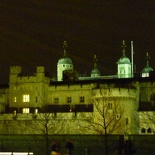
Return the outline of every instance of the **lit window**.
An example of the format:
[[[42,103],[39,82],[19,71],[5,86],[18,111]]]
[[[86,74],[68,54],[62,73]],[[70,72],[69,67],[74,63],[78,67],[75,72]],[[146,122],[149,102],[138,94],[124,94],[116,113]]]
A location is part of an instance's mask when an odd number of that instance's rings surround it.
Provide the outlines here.
[[[35,109],[35,114],[39,113],[38,112],[38,109]]]
[[[15,98],[14,96],[14,102],[18,101],[17,100],[16,96]]]
[[[80,99],[80,103],[84,103],[84,96],[81,96]]]
[[[30,102],[30,95],[26,94],[27,95],[23,95],[23,102]]]
[[[54,103],[59,103],[59,98],[57,97],[54,98]]]
[[[71,103],[72,102],[72,98],[71,97],[67,97],[67,103]]]
[[[23,108],[23,113],[29,113],[29,108]]]

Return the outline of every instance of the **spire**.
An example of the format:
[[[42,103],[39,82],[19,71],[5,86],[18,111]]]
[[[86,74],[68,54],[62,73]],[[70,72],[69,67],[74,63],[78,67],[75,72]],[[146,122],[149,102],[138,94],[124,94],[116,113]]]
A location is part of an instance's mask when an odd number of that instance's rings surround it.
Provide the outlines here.
[[[149,60],[150,58],[148,52],[146,54],[145,60],[146,58],[146,66],[149,66]]]
[[[94,55],[94,59],[93,60],[94,64],[93,68],[91,72],[91,77],[96,77],[100,76],[100,73],[98,69],[97,68],[97,63],[98,59],[97,59],[96,55]]]
[[[122,57],[126,57],[125,52],[125,48],[127,47],[125,43],[125,40],[123,40],[121,48],[122,48],[123,55],[122,56]]]
[[[63,44],[64,56],[65,58],[66,56],[66,51],[68,46],[66,41],[64,41]]]
[[[150,68],[149,61],[150,57],[149,56],[148,51],[146,54],[145,60],[146,58],[146,65],[142,71],[142,77],[149,77],[149,74],[152,70],[153,72],[153,68],[151,66]]]
[[[94,69],[98,68],[97,67],[97,62],[98,60],[95,54],[94,56],[94,60],[93,58],[94,65]]]

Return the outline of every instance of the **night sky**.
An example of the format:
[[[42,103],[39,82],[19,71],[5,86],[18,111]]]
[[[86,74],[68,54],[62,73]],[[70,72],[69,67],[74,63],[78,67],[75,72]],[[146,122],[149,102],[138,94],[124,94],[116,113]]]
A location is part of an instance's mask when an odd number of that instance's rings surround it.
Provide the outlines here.
[[[116,62],[122,55],[122,50],[121,48],[122,40],[125,40],[127,45],[126,54],[130,59],[130,42],[134,41],[134,60],[136,67],[136,71],[139,72],[145,67],[146,63],[145,56],[147,51],[149,52],[150,58],[150,66],[155,69],[155,4],[154,0],[142,1],[138,0],[133,1],[129,0],[1,0],[0,3],[0,83],[8,83],[9,77],[9,68],[13,65],[19,65],[23,67],[23,74],[33,74],[36,70],[36,66],[43,65],[52,77],[56,72],[57,61],[63,56],[63,51],[62,44],[65,39],[68,44],[67,54],[73,61],[75,70],[79,71],[82,74],[87,73],[89,76],[93,65],[93,55],[96,54],[98,59],[98,67],[102,75],[117,74],[117,67]]]

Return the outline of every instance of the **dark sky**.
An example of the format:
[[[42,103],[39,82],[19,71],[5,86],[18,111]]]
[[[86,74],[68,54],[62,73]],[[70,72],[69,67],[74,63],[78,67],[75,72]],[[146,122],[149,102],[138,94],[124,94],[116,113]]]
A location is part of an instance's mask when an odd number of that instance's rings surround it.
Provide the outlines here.
[[[9,68],[12,65],[19,65],[23,67],[23,73],[26,74],[34,73],[36,69],[36,66],[43,65],[51,75],[56,74],[57,60],[63,56],[63,51],[62,44],[65,39],[68,44],[68,48],[67,55],[73,60],[74,68],[82,74],[86,72],[89,75],[93,65],[92,59],[94,54],[96,54],[98,58],[98,67],[102,75],[116,74],[117,70],[116,62],[122,56],[121,45],[123,38],[126,42],[127,45],[126,54],[130,59],[130,43],[132,39],[134,43],[134,60],[137,72],[139,72],[146,66],[145,59],[146,52],[149,52],[150,58],[150,65],[155,69],[155,21],[155,2],[150,0],[144,1],[137,0],[133,1],[129,0],[1,0],[0,3],[0,79],[1,83],[8,82]]]

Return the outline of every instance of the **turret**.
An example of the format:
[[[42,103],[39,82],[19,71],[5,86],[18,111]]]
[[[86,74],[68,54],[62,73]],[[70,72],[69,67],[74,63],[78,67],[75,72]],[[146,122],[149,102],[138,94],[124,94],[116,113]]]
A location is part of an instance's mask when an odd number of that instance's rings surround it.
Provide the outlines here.
[[[65,71],[69,71],[73,70],[73,65],[72,61],[68,56],[67,58],[66,51],[68,46],[66,41],[65,40],[63,44],[64,54],[63,58],[59,59],[58,63],[57,64],[57,79],[58,81],[62,81],[63,79],[63,72]]]
[[[96,55],[94,55],[94,60],[93,58],[94,64],[93,68],[91,72],[91,77],[96,77],[100,76],[100,73],[97,67],[97,60],[98,62]]]
[[[39,81],[43,81],[45,74],[44,73],[45,71],[43,70],[45,70],[43,66],[38,66],[37,69],[37,75],[36,73],[37,77],[38,82]]]
[[[154,70],[152,69],[154,68],[150,67],[149,62],[150,57],[149,56],[148,51],[146,54],[146,65],[144,69],[143,69],[141,73],[142,77],[149,77],[150,72]]]
[[[126,56],[125,52],[127,52],[125,50],[127,46],[126,45],[124,39],[121,48],[122,46],[122,57],[118,60],[117,65],[117,72],[118,78],[130,78],[131,76],[131,64],[130,59]]]
[[[15,83],[17,80],[17,76],[21,73],[22,69],[22,67],[20,66],[11,66],[10,69],[10,84],[13,83]]]

